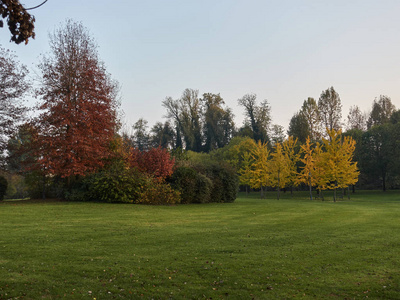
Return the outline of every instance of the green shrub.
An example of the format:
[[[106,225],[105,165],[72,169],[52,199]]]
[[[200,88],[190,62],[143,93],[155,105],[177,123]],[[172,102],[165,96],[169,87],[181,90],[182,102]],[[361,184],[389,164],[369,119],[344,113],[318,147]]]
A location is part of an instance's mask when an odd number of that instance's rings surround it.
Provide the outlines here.
[[[0,201],[2,201],[3,200],[7,190],[8,184],[8,183],[5,177],[4,176],[0,176]]]
[[[212,188],[212,181],[204,175],[200,173],[194,169],[189,167],[181,166],[176,169],[170,179],[171,187],[180,192],[181,198],[181,203],[206,203],[210,201],[210,197]]]
[[[206,203],[210,202],[211,198],[211,194],[213,186],[213,184],[211,180],[206,176],[200,173],[198,173],[196,177],[196,192],[193,199],[193,203]]]
[[[149,177],[145,188],[137,202],[141,204],[161,205],[176,204],[181,202],[179,191],[173,190],[169,184],[164,182],[159,181]]]
[[[211,198],[210,202],[228,203],[232,202],[236,199],[239,186],[238,176],[234,168],[227,164],[222,164],[215,162],[207,162],[209,163],[197,164],[194,168],[211,179],[212,183]]]
[[[92,176],[88,182],[89,191],[88,196],[90,200],[106,202],[113,202],[134,203],[139,199],[146,187],[146,176],[135,169],[136,168],[129,169],[122,165],[115,165],[106,170],[99,172]]]

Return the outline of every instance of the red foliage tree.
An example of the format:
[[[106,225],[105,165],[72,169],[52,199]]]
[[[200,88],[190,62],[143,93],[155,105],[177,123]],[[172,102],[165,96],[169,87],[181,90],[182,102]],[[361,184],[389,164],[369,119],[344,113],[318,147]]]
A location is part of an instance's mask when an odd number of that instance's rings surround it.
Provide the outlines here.
[[[38,139],[40,144],[39,155],[39,164],[45,166],[49,173],[65,177],[76,175],[84,175],[94,171],[103,166],[104,162],[111,154],[110,144],[114,137],[117,125],[116,108],[116,85],[110,78],[103,65],[99,60],[96,45],[82,24],[68,20],[64,28],[59,29],[50,36],[51,55],[44,58],[39,66],[43,75],[41,88],[37,92],[43,101],[38,108],[43,111],[36,120],[36,124],[39,134]]]
[[[135,148],[131,148],[129,163],[131,167],[137,167],[140,171],[151,175],[155,178],[161,181],[165,180],[168,176],[172,175],[174,169],[175,163],[175,159],[171,157],[170,153],[165,149],[161,147],[156,148],[151,148],[150,150],[141,152]]]
[[[152,148],[148,151],[142,152],[141,166],[140,167],[147,173],[152,175],[157,178],[162,180],[171,175],[172,175],[175,163],[175,159],[171,158],[170,154],[167,150],[160,147],[156,148]]]

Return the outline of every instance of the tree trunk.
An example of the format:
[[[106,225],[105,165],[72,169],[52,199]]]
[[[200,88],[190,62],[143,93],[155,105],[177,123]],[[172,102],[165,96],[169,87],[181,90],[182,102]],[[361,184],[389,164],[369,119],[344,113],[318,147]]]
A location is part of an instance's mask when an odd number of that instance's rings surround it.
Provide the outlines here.
[[[312,201],[313,200],[312,193],[312,188],[311,177],[311,173],[309,173],[309,186],[310,200]]]
[[[349,201],[350,199],[350,190],[348,185],[347,190],[347,194]],[[354,185],[353,186],[354,188]]]

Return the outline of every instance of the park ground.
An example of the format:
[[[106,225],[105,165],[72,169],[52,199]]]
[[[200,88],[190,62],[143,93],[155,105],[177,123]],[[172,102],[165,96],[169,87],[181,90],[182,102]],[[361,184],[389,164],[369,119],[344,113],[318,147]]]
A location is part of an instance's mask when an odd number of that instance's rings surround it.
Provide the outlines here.
[[[259,194],[241,195],[234,203],[193,205],[155,206],[78,202],[26,200],[22,201],[4,201],[0,203],[0,299],[244,299],[287,299],[292,298],[315,299],[400,299],[400,260],[398,254],[400,243],[400,191],[357,191],[350,199],[344,198],[334,203],[329,195],[325,195],[325,201],[307,199],[307,193],[282,193],[280,200],[276,200],[276,193],[269,192],[266,199],[260,199]]]

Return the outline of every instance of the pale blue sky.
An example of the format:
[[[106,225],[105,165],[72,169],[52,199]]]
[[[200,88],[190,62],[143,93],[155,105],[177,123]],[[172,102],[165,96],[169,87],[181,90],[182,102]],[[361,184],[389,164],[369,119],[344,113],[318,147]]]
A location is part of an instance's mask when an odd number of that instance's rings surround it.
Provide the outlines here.
[[[30,41],[28,45],[14,45],[9,42],[9,31],[5,28],[0,29],[0,43],[5,47],[14,50],[21,61],[32,68],[37,64],[39,55],[48,50],[48,34],[68,17],[81,22],[87,27],[98,42],[100,57],[106,64],[108,70],[121,85],[122,107],[129,123],[133,123],[142,116],[152,125],[157,121],[163,121],[164,109],[160,103],[167,96],[179,98],[185,88],[199,89],[200,94],[208,92],[221,94],[227,105],[233,109],[237,126],[241,125],[243,118],[243,110],[237,106],[237,99],[248,93],[255,93],[260,101],[267,98],[272,108],[273,122],[287,127],[290,119],[307,97],[314,97],[317,101],[322,91],[333,85],[341,97],[344,119],[351,105],[357,104],[365,111],[369,110],[375,97],[382,94],[391,97],[393,103],[400,109],[400,0],[354,0],[316,1],[286,0],[275,1],[163,0],[130,1],[74,0],[63,1],[49,0],[46,4],[33,12],[36,18],[36,39]],[[22,0],[26,6],[35,6],[43,0]]]

